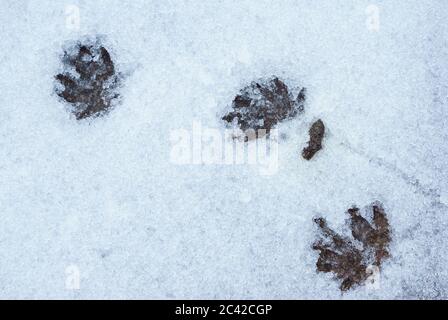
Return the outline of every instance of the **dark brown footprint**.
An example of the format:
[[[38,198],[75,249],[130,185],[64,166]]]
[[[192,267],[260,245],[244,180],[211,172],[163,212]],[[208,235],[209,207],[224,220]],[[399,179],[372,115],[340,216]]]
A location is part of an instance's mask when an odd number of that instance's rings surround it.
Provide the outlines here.
[[[339,235],[331,229],[323,218],[317,218],[313,221],[318,225],[320,232],[320,237],[313,245],[313,249],[320,252],[316,267],[318,272],[332,272],[341,282],[340,287],[341,291],[346,291],[357,285],[363,284],[371,275],[370,266],[380,267],[383,260],[389,257],[388,246],[391,240],[389,223],[381,204],[376,203],[371,205],[373,212],[373,217],[372,224],[360,215],[358,208],[354,207],[348,210],[350,217],[350,227],[353,238],[357,241],[352,241],[348,238]]]
[[[278,78],[275,77],[271,79],[258,82],[254,82],[240,90],[240,92],[234,99],[232,105],[232,110],[221,119],[230,124],[236,124],[238,128],[244,131],[251,129],[257,133],[264,129],[267,135],[276,124],[285,120],[293,118],[304,110],[305,94],[306,90],[303,88],[296,98],[292,96],[286,84]],[[258,138],[262,137],[264,134],[260,134]]]
[[[73,47],[65,51],[62,60],[64,71],[55,77],[59,83],[63,85],[63,89],[57,87],[56,91],[58,95],[73,106],[72,111],[78,120],[94,116],[98,116],[103,114],[110,110],[113,104],[112,102],[119,97],[117,90],[120,81],[120,77],[116,72],[114,65],[108,50],[97,42],[90,44],[83,44],[79,43]]]

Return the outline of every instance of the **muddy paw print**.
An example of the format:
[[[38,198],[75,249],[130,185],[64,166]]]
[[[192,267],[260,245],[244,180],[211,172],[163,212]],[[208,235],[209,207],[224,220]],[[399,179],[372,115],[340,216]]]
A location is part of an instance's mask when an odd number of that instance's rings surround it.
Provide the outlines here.
[[[110,110],[114,102],[119,96],[117,90],[120,81],[120,77],[116,72],[114,64],[108,51],[103,46],[96,42],[92,44],[83,44],[79,43],[65,52],[62,59],[64,71],[55,77],[62,86],[56,87],[56,93],[67,102],[73,106],[72,111],[78,120],[103,114]]]
[[[278,78],[276,77],[258,82],[254,82],[243,88],[240,92],[234,99],[232,105],[232,110],[221,119],[230,124],[234,124],[243,131],[251,129],[258,133],[258,139],[268,133],[278,123],[295,117],[304,110],[305,96],[306,90],[303,88],[296,98],[292,96],[286,84]]]
[[[371,266],[380,267],[383,260],[389,257],[388,246],[391,240],[389,224],[386,216],[381,204],[376,203],[371,206],[373,213],[373,219],[372,223],[368,222],[365,218],[360,215],[359,209],[355,207],[348,210],[350,217],[350,227],[353,237],[356,241],[352,241],[348,238],[339,235],[331,229],[323,218],[317,218],[314,222],[318,225],[320,232],[320,237],[313,245],[313,249],[320,252],[316,267],[318,272],[332,272],[341,282],[340,287],[341,291],[346,291],[357,285],[363,284],[367,280],[371,274],[370,270]]]

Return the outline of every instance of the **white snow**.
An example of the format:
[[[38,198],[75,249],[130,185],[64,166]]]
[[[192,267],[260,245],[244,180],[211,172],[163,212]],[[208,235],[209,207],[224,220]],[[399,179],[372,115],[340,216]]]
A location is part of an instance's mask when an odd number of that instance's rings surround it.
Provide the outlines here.
[[[311,1],[300,0],[182,1],[111,1],[12,1],[0,0],[0,298],[344,298],[448,298],[447,218],[448,166],[448,69],[448,2],[443,0]],[[221,118],[238,90],[255,79],[274,75],[281,77],[293,89],[307,87],[308,95],[304,114],[277,127],[285,137],[278,145],[278,172],[264,176],[252,165],[178,165],[170,161],[170,133],[180,129],[191,130],[195,121],[211,129],[225,130]],[[379,289],[359,288],[342,295],[332,275],[315,272],[317,253],[310,250],[316,231],[311,218],[322,214],[337,231],[345,230],[346,210],[353,204],[363,207],[376,200],[383,202],[393,230],[392,256],[382,267]],[[62,48],[71,41],[100,34],[118,69],[126,74],[121,92],[123,102],[105,117],[77,122],[54,93],[54,76],[59,71]],[[321,117],[328,130],[322,150],[309,163],[300,157],[312,122]]]

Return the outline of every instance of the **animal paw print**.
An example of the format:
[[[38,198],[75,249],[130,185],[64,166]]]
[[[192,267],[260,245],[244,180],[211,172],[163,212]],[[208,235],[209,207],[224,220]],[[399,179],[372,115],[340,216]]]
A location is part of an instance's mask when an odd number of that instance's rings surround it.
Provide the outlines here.
[[[388,246],[391,240],[388,220],[381,204],[376,203],[371,206],[373,213],[373,218],[371,223],[361,216],[358,208],[355,207],[348,210],[350,217],[350,227],[353,238],[358,242],[351,241],[349,238],[341,236],[328,227],[325,219],[321,218],[317,218],[313,221],[318,225],[320,232],[320,237],[313,245],[313,249],[320,252],[316,266],[318,272],[330,272],[334,273],[337,279],[341,280],[340,291],[346,291],[357,285],[363,284],[370,276],[369,266],[380,267],[383,260],[389,257]]]
[[[79,44],[65,52],[62,60],[65,70],[54,78],[65,88],[56,90],[57,94],[67,102],[74,106],[73,112],[78,120],[106,113],[112,106],[112,102],[120,96],[116,91],[119,85],[120,76],[116,74],[114,64],[109,53],[103,46],[98,43],[90,44]]]
[[[229,124],[236,124],[243,132],[250,129],[258,133],[263,129],[267,135],[273,127],[278,123],[296,116],[304,110],[304,106],[306,89],[304,87],[295,99],[294,99],[285,83],[278,78],[275,77],[269,80],[265,80],[258,82],[253,82],[249,85],[243,88],[240,92],[234,99],[232,105],[232,111],[225,115],[222,119]],[[262,137],[264,134],[258,134],[258,138]]]

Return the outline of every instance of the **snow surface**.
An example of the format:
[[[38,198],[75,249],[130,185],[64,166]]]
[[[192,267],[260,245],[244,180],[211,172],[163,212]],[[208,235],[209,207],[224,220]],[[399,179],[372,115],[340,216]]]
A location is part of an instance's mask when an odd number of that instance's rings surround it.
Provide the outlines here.
[[[448,66],[448,2],[444,0],[387,0],[195,1],[105,1],[0,1],[0,298],[320,298],[324,299],[391,298],[448,298],[448,164]],[[278,75],[291,87],[306,87],[309,91],[304,115],[280,125],[279,164],[276,174],[263,175],[252,165],[179,165],[170,160],[170,132],[183,128],[190,131],[195,120],[204,127],[225,129],[220,118],[239,89],[257,78]],[[316,252],[310,250],[316,231],[311,218],[322,214],[338,232],[345,232],[346,210],[353,204],[363,207],[376,200],[382,201],[393,229],[392,257],[382,266],[380,287],[373,290],[360,287],[342,295],[332,275],[315,272]],[[54,92],[54,76],[59,71],[62,48],[71,41],[101,35],[119,70],[125,73],[121,104],[105,117],[77,122]],[[300,157],[301,149],[307,144],[309,124],[320,117],[328,129],[323,148],[309,163]],[[66,22],[73,6],[80,9],[79,30]],[[379,9],[379,30],[366,24],[373,11]],[[80,281],[71,282],[79,271]]]

